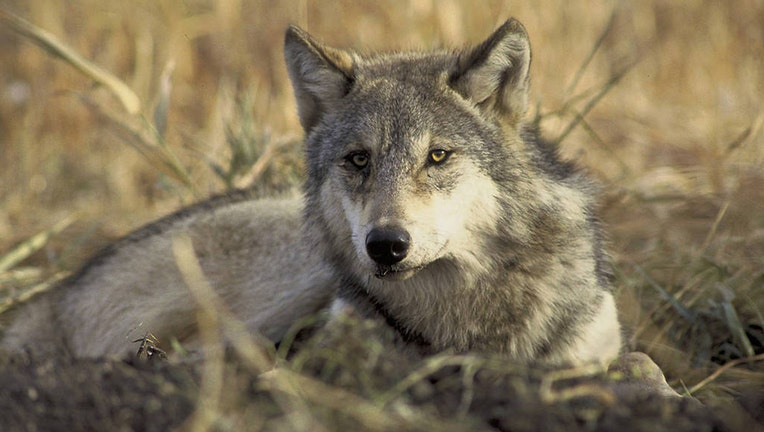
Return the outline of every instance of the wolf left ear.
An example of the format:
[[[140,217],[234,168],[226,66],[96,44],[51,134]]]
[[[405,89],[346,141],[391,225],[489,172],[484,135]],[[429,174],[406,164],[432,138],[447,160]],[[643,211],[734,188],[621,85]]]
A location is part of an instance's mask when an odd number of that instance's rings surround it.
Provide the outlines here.
[[[326,46],[313,38],[305,31],[296,26],[289,26],[285,36],[285,57],[288,73],[295,93],[300,121],[307,134],[320,120],[332,103],[338,100],[347,94],[354,79],[354,59],[351,53]]]
[[[474,48],[460,53],[456,61],[455,70],[450,74],[449,82],[453,89],[480,107],[494,110],[514,124],[518,123],[525,114],[528,103],[529,81],[529,72],[531,57],[530,45],[527,33],[520,22],[513,18],[506,22],[481,44]]]

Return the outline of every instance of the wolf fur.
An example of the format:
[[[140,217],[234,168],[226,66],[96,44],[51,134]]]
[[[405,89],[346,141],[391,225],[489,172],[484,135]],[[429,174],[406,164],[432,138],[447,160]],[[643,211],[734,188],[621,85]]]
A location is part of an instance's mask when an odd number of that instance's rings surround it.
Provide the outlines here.
[[[150,333],[165,343],[176,337],[185,347],[196,345],[197,303],[186,285],[173,255],[173,238],[180,234],[189,236],[205,276],[232,314],[242,320],[248,328],[275,340],[279,340],[297,318],[314,312],[327,304],[334,290],[332,273],[301,239],[301,199],[292,197],[251,200],[245,192],[221,197],[190,207],[138,230],[102,251],[74,276],[15,313],[15,320],[4,336],[2,347],[16,351],[25,350],[35,354],[69,354],[79,357],[125,356],[139,347],[131,341]]]
[[[554,364],[607,363],[620,352],[620,333],[594,199],[596,188],[584,174],[565,161],[524,121],[528,100],[531,53],[527,33],[519,22],[511,18],[480,45],[464,50],[365,55],[326,46],[295,26],[286,32],[285,56],[306,138],[307,178],[301,198],[216,200],[190,208],[133,233],[91,261],[82,271],[49,294],[19,310],[2,343],[7,349],[43,352],[65,351],[77,356],[123,355],[134,348],[125,339],[138,324],[158,337],[192,341],[195,330],[195,304],[171,255],[172,237],[187,232],[206,278],[229,308],[251,330],[278,341],[293,321],[329,305],[334,315],[350,312],[389,323],[403,342],[426,354],[444,350],[497,352],[519,362]]]

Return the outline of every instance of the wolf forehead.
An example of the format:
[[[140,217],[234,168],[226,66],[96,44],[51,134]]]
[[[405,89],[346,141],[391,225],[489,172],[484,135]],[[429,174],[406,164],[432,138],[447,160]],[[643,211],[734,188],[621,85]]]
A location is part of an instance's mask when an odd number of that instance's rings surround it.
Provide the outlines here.
[[[457,62],[457,53],[443,52],[412,52],[392,53],[356,58],[353,67],[353,75],[342,98],[329,106],[322,107],[321,121],[309,131],[308,144],[321,147],[317,151],[339,152],[363,149],[385,154],[398,151],[401,157],[421,157],[424,152],[438,148],[471,152],[479,150],[479,143],[502,142],[500,128],[485,128],[485,118],[464,97],[450,87],[449,81]]]
[[[470,106],[458,102],[465,99],[448,85],[456,61],[454,53],[409,53],[392,53],[360,59],[354,64],[352,78],[348,84],[347,92],[342,99],[342,103],[325,107],[325,113],[329,115],[333,112],[349,117],[380,116],[403,125],[403,123],[432,124],[442,123],[441,127],[447,127],[449,123],[445,117],[470,117]]]
[[[308,139],[308,146],[330,147],[323,150],[342,151],[367,150],[373,153],[387,153],[391,151],[399,151],[403,157],[418,157],[429,150],[439,149],[467,151],[474,150],[478,142],[497,141],[501,138],[498,133],[492,134],[484,129],[480,130],[473,128],[480,120],[458,105],[457,101],[451,101],[447,104],[435,102],[421,94],[413,96],[401,91],[388,97],[372,91],[367,95],[360,92],[356,95],[348,96],[343,105],[326,114],[322,122],[315,127]],[[357,98],[361,103],[353,102]],[[417,103],[416,99],[424,99]]]

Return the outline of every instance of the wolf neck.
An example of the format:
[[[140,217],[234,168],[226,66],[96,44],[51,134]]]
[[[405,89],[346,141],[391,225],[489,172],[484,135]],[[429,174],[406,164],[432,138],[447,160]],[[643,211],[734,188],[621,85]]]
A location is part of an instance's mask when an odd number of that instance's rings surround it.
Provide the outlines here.
[[[400,334],[402,339],[434,352],[450,349],[461,351],[473,350],[502,353],[517,361],[528,362],[559,358],[561,353],[552,351],[552,345],[559,351],[566,349],[565,337],[562,333],[571,331],[590,319],[601,300],[601,292],[595,288],[596,280],[576,279],[569,274],[593,274],[594,262],[588,253],[579,250],[574,259],[561,260],[554,254],[524,254],[525,261],[516,261],[513,255],[507,255],[484,266],[480,270],[460,268],[457,262],[446,259],[436,261],[406,281],[392,282],[376,279],[346,281],[339,293],[340,298],[368,317],[381,317]],[[571,266],[589,268],[585,272],[574,270]],[[569,246],[571,250],[582,246],[573,241]]]

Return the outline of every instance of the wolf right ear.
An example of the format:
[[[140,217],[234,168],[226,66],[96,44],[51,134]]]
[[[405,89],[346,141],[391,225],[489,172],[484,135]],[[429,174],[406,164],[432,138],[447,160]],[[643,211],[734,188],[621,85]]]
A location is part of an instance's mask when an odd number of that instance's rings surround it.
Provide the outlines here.
[[[348,52],[326,46],[313,38],[306,32],[296,26],[290,26],[286,32],[285,41],[285,57],[288,73],[295,93],[301,125],[307,133],[318,123],[327,109],[333,103],[347,94],[354,80],[354,55]]]
[[[529,86],[529,74],[531,54],[528,36],[522,24],[514,18],[507,21],[486,40],[475,48],[462,52],[456,60],[455,69],[451,74],[449,81],[452,88],[476,105],[486,109],[491,109],[508,118],[511,123],[515,124],[521,120],[527,110]]]

